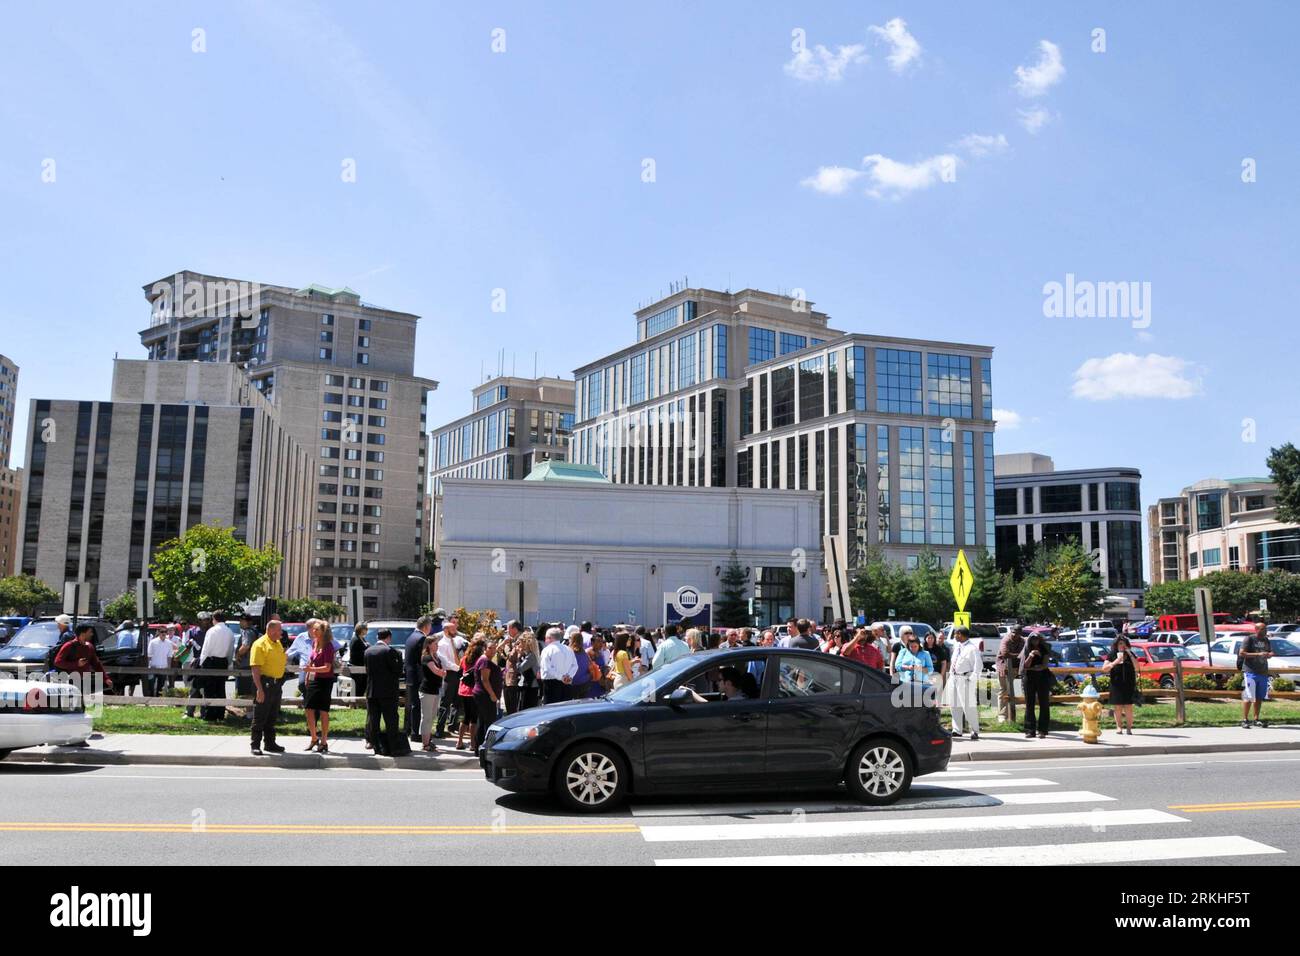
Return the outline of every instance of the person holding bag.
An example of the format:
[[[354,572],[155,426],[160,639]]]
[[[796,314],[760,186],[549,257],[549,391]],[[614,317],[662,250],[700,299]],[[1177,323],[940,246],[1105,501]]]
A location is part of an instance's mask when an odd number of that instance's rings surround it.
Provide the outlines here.
[[[304,705],[310,740],[306,750],[324,754],[328,754],[329,713],[336,672],[337,654],[329,628],[324,620],[312,619],[307,622],[307,629],[312,641],[312,649],[307,663],[299,669],[305,682]]]
[[[1114,711],[1118,733],[1132,735],[1133,717],[1133,707],[1138,695],[1136,667],[1128,639],[1119,635],[1112,644],[1108,660],[1103,664],[1102,671],[1110,677],[1109,703]]]
[[[465,750],[465,736],[468,731],[472,742],[476,715],[474,692],[476,677],[475,666],[482,655],[485,644],[484,632],[476,632],[460,662],[460,682],[456,697],[456,702],[460,715],[460,725],[458,731],[457,750]]]
[[[1049,646],[1040,633],[1035,633],[1026,640],[1021,659],[1021,668],[1026,710],[1024,725],[1026,738],[1047,738],[1050,726],[1050,698],[1054,677],[1049,668]]]

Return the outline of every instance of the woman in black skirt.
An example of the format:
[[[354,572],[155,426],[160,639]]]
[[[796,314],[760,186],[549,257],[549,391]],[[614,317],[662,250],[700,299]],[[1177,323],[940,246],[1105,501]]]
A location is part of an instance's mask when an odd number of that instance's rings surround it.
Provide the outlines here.
[[[1113,643],[1109,657],[1101,670],[1110,677],[1109,702],[1114,711],[1118,732],[1132,735],[1133,719],[1133,706],[1138,699],[1137,672],[1129,641],[1124,636],[1118,636]]]
[[[302,675],[306,683],[304,693],[304,709],[311,739],[306,750],[324,754],[328,753],[329,712],[335,675],[335,663],[336,651],[330,630],[323,620],[313,619],[306,624],[313,643],[308,663],[302,667]],[[318,718],[320,723],[319,734],[317,728]]]

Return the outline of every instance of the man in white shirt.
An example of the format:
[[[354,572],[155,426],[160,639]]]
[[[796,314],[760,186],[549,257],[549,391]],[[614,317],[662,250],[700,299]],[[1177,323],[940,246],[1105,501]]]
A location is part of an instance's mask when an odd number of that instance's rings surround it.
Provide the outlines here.
[[[977,682],[982,671],[982,655],[970,637],[968,629],[964,627],[955,627],[952,633],[957,644],[952,652],[950,673],[951,677],[952,737],[962,737],[964,728],[969,725],[972,741],[979,740],[979,722],[977,702]]]
[[[678,625],[669,624],[665,629],[665,636],[656,649],[652,664],[652,669],[658,669],[678,659],[691,653],[689,645],[678,636]]]
[[[148,667],[152,669],[164,670],[170,667],[176,647],[165,629],[158,629],[148,642],[147,649]],[[150,674],[145,677],[143,683],[143,692],[146,697],[160,696],[161,689],[165,684],[166,674]]]
[[[436,651],[440,666],[447,672],[443,679],[442,696],[439,705],[437,724],[434,735],[437,739],[447,737],[446,725],[455,709],[461,676],[460,661],[460,644],[458,640],[458,620],[453,617],[445,617],[436,647]]]
[[[564,640],[564,632],[558,627],[551,627],[545,633],[545,644],[540,657],[540,676],[542,683],[542,700],[543,704],[571,700],[571,688],[572,680],[578,669],[577,658]]]
[[[228,669],[235,642],[234,634],[226,624],[224,612],[218,611],[213,614],[213,625],[206,631],[199,660],[199,668],[224,671]],[[225,697],[226,675],[222,675],[203,678],[203,696],[218,699]],[[223,719],[225,714],[225,706],[204,706],[203,714],[204,720],[215,721]]]

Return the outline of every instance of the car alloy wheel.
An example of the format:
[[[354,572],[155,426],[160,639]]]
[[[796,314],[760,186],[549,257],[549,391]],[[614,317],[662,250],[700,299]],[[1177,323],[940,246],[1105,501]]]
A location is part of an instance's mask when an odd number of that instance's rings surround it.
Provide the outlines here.
[[[881,745],[870,747],[863,753],[857,768],[858,780],[863,790],[876,799],[889,799],[901,788],[906,777],[906,768],[903,758],[893,748]]]
[[[607,803],[619,789],[619,769],[611,757],[598,751],[579,751],[571,759],[564,773],[564,786],[571,799],[578,804],[590,808],[597,808]]]

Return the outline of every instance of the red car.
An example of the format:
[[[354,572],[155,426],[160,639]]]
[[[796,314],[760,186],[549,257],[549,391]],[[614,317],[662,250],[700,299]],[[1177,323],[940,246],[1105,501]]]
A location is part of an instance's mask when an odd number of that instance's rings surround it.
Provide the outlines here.
[[[1197,657],[1188,649],[1180,645],[1154,642],[1133,642],[1131,646],[1139,677],[1144,676],[1156,681],[1161,688],[1169,689],[1175,686],[1173,673],[1175,659],[1181,659],[1183,674],[1205,671],[1210,666],[1207,662]]]

